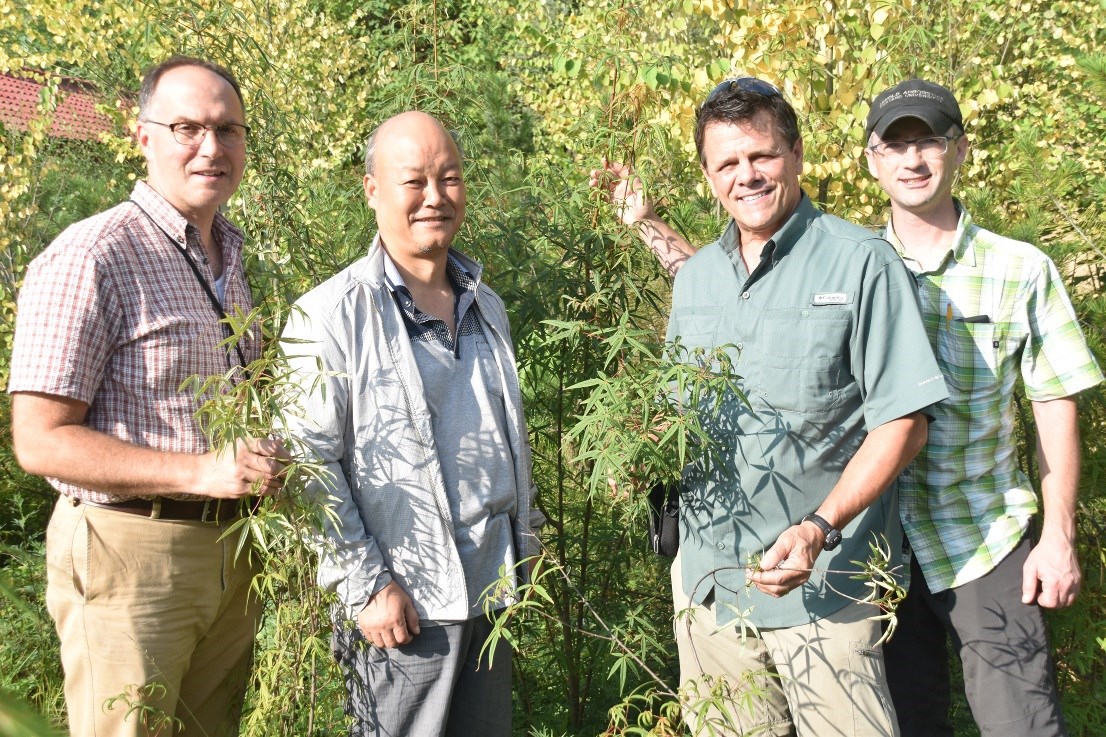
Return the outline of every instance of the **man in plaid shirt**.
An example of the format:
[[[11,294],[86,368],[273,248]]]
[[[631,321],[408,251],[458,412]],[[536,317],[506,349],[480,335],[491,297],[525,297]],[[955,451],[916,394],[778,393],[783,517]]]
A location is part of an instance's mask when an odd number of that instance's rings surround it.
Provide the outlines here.
[[[1035,247],[982,230],[951,194],[955,176],[969,149],[959,107],[950,90],[924,80],[907,80],[874,98],[866,127],[868,167],[891,199],[891,219],[884,233],[914,275],[926,330],[949,388],[950,398],[936,406],[928,443],[900,478],[900,515],[914,555],[909,595],[899,609],[899,634],[885,646],[889,682],[903,736],[952,736],[946,640],[950,637],[962,660],[966,694],[981,735],[1067,735],[1060,709],[1041,609],[1071,605],[1080,587],[1081,574],[1075,551],[1075,512],[1080,460],[1075,394],[1104,380],[1085,342],[1055,265]],[[1037,496],[1017,464],[1014,433],[1014,386],[1020,375],[1035,417],[1044,514],[1035,545],[1032,521],[1038,509]]]
[[[61,494],[47,531],[47,605],[59,631],[70,731],[72,735],[236,734],[260,606],[249,590],[255,566],[236,552],[237,536],[224,534],[238,517],[239,500],[279,489],[285,453],[279,441],[253,438],[229,449],[212,449],[195,418],[196,400],[180,386],[188,377],[224,374],[257,358],[259,339],[249,334],[233,350],[220,346],[226,336],[222,312],[250,311],[251,300],[242,265],[242,234],[217,212],[236,190],[243,172],[247,128],[240,89],[230,72],[201,59],[174,57],[148,70],[142,82],[137,137],[149,170],[128,201],[68,228],[30,265],[19,299],[10,379],[15,453],[26,471],[45,476]]]

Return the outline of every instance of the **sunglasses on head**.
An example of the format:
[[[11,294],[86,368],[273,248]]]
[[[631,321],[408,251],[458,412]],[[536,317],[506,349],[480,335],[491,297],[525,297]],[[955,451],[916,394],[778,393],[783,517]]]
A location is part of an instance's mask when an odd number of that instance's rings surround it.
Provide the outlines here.
[[[735,87],[744,91],[754,93],[766,97],[782,96],[781,91],[772,84],[754,77],[746,76],[725,80],[716,86],[707,97],[705,102],[712,102],[721,95],[732,91]]]

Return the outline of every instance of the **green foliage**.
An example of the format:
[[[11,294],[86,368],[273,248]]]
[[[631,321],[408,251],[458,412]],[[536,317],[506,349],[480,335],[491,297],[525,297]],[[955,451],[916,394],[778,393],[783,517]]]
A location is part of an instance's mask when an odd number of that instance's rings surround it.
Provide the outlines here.
[[[4,691],[0,690],[0,733],[13,737],[56,737],[59,733],[51,729],[48,722],[40,715],[26,706],[20,703]]]
[[[470,213],[469,227],[482,234],[469,242],[496,244],[483,254],[489,266],[489,280],[512,308],[513,329],[519,356],[534,454],[540,506],[550,521],[543,536],[548,567],[572,575],[546,576],[543,590],[550,603],[518,624],[520,690],[525,713],[519,721],[527,728],[600,729],[605,704],[618,700],[618,683],[606,678],[620,655],[613,654],[608,634],[591,636],[591,602],[596,602],[616,630],[634,613],[646,611],[654,629],[663,630],[666,585],[653,565],[643,565],[645,550],[631,545],[632,518],[641,516],[628,505],[604,493],[608,471],[619,477],[642,457],[604,455],[595,440],[603,431],[568,436],[576,416],[584,414],[595,387],[587,383],[604,370],[639,388],[652,384],[652,389],[625,396],[619,412],[638,416],[637,435],[646,433],[641,411],[663,410],[653,402],[664,385],[655,383],[661,368],[655,328],[662,302],[663,281],[641,284],[629,274],[653,267],[624,231],[609,235],[610,223],[596,229],[603,212],[581,187],[574,171],[550,169],[529,172],[510,200],[503,196],[503,184],[479,171],[469,187],[480,196],[495,197],[497,208]],[[633,441],[634,426],[621,427],[626,449],[643,448]],[[678,460],[674,441],[667,451],[668,474],[674,473]]]
[[[247,266],[259,309],[236,318],[278,335],[289,302],[364,253],[374,226],[360,189],[363,137],[387,116],[415,106],[437,115],[462,135],[470,209],[458,245],[487,264],[486,279],[504,298],[511,314],[534,449],[540,506],[548,518],[543,570],[504,633],[516,643],[516,726],[536,734],[679,734],[672,618],[667,570],[641,547],[645,480],[675,477],[688,453],[704,450],[695,415],[671,400],[727,381],[723,355],[673,367],[661,346],[669,289],[652,258],[586,187],[587,172],[604,156],[634,163],[663,213],[694,243],[709,242],[720,231],[721,213],[708,197],[690,141],[695,104],[721,77],[756,73],[780,83],[801,114],[806,147],[804,187],[835,213],[873,224],[882,219],[883,198],[860,162],[867,101],[875,90],[908,74],[926,74],[953,86],[963,103],[973,148],[959,191],[980,224],[1042,245],[1057,260],[1097,356],[1106,357],[1106,292],[1103,288],[1106,182],[1106,59],[1093,53],[1106,42],[1106,21],[1077,2],[965,0],[940,4],[878,0],[768,3],[713,0],[544,2],[429,0],[151,0],[127,5],[93,0],[0,2],[0,70],[37,69],[93,80],[117,129],[99,143],[62,143],[44,135],[57,97],[49,87],[31,131],[4,130],[0,145],[0,376],[6,376],[16,292],[29,260],[66,225],[125,198],[142,165],[128,137],[139,71],[170,52],[197,53],[229,66],[242,80],[253,130],[244,185],[226,209],[248,235]],[[285,494],[263,503],[236,534],[249,533],[264,570],[256,586],[267,602],[243,731],[249,735],[324,735],[342,731],[341,682],[328,651],[328,602],[313,585],[314,553],[304,537],[317,511],[294,493],[311,467],[296,469]],[[16,467],[7,437],[0,438],[0,539],[0,578],[11,596],[0,603],[0,687],[61,725],[60,671],[42,605],[42,534],[54,494]],[[1065,710],[1074,734],[1093,735],[1106,720],[1106,549],[1105,393],[1097,388],[1079,401],[1085,450],[1079,537],[1086,584],[1075,606],[1051,616]],[[201,382],[191,390],[221,398],[204,409],[205,426],[220,443],[281,427],[290,401],[272,348],[245,383]],[[963,711],[962,736],[974,729]],[[1028,445],[1020,456],[1033,473]]]
[[[58,658],[58,643],[41,597],[45,576],[44,547],[41,542],[27,541],[22,547],[0,546],[0,642],[6,643],[0,650],[0,734],[46,735],[38,721],[26,713],[26,707],[30,707],[56,724],[60,723],[64,710],[61,664]],[[11,731],[4,727],[6,719],[12,722]]]
[[[105,710],[124,710],[126,721],[141,725],[143,731],[151,737],[168,737],[183,727],[183,721],[147,703],[164,699],[168,690],[162,683],[151,683],[140,687],[130,686],[127,691],[106,701],[104,705]]]

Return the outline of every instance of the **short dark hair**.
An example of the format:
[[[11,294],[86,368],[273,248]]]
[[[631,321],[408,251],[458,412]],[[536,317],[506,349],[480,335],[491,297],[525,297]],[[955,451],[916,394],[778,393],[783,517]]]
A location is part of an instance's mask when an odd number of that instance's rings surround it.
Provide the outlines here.
[[[792,148],[801,139],[795,110],[777,89],[759,80],[754,80],[757,84],[741,84],[741,80],[728,80],[717,87],[699,108],[696,114],[695,143],[700,162],[705,167],[704,150],[705,131],[710,124],[717,123],[737,125],[748,122],[763,112],[768,112],[771,116],[776,130]],[[774,90],[774,93],[765,93],[765,89]]]
[[[148,110],[161,77],[170,70],[182,67],[193,66],[207,70],[219,76],[230,84],[237,96],[245,113],[245,104],[239,84],[231,72],[218,64],[199,58],[181,55],[175,55],[145,70],[139,91],[139,117],[142,118]]]

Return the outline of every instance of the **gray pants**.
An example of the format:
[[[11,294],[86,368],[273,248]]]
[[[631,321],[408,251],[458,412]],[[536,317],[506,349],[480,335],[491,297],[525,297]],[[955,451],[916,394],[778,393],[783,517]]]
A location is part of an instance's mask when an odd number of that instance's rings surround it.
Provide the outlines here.
[[[962,661],[966,696],[982,737],[1060,737],[1068,734],[1060,710],[1044,620],[1039,606],[1021,604],[1022,568],[1031,549],[1029,536],[989,574],[956,588],[934,594],[929,591],[916,561],[912,565],[911,584],[908,596],[898,609],[898,631],[884,647],[890,689],[903,737],[952,737],[954,731],[949,718],[951,694],[946,642],[949,636]]]
[[[491,630],[491,623],[483,616],[462,623],[436,626],[423,625],[420,633],[408,644],[395,648],[376,648],[366,641],[360,630],[345,623],[336,624],[332,647],[336,660],[343,666],[347,696],[346,714],[352,719],[351,737],[462,737],[468,735],[487,737],[511,737],[511,699],[512,651],[506,641],[500,640],[495,649],[492,667],[488,663],[489,652],[480,658],[480,652]]]

